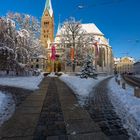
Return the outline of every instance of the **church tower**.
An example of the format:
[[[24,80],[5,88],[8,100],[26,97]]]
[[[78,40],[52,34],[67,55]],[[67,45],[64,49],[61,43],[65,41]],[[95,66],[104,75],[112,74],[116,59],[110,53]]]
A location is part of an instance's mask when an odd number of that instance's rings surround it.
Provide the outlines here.
[[[46,0],[45,7],[42,17],[41,26],[41,39],[42,45],[46,48],[50,47],[48,45],[52,42],[54,41],[54,16],[52,7],[51,0]]]

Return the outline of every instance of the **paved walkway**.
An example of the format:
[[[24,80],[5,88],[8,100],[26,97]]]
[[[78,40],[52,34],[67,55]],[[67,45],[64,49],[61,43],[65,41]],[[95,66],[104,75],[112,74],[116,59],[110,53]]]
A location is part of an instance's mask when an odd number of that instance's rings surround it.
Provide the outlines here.
[[[107,135],[109,139],[114,140],[128,140],[129,138],[127,131],[123,128],[123,126],[121,122],[121,120],[117,115],[113,106],[108,96],[109,95],[108,92],[109,92],[107,88],[108,81],[111,79],[109,78],[100,82],[93,90],[90,95],[90,97],[88,105],[87,104],[86,108],[94,122],[96,122],[100,127],[103,133]]]
[[[86,111],[78,105],[76,98],[71,89],[70,89],[62,82],[57,78],[45,78],[40,85],[40,89],[36,91],[29,96],[27,98],[19,107],[16,111],[12,118],[6,122],[0,130],[0,140],[106,140],[108,139],[104,133],[103,134],[99,127],[91,118],[87,111]]]

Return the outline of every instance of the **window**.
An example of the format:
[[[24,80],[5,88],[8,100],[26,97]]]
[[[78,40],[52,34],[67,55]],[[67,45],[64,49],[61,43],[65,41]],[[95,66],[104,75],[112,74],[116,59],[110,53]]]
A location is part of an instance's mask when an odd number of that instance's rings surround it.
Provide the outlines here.
[[[39,68],[39,65],[37,63],[36,68]]]
[[[47,26],[48,26],[49,22],[44,22],[44,25]]]
[[[39,62],[39,59],[36,59],[36,62]]]

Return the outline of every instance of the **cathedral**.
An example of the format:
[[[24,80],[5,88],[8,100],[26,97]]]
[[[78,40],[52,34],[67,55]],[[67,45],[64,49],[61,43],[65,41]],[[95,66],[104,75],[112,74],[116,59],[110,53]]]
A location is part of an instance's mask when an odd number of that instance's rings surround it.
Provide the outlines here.
[[[66,53],[70,54],[71,56],[71,52],[68,46],[70,46],[70,44],[67,44],[65,47],[62,41],[63,35],[62,37],[63,26],[58,25],[58,29],[55,38],[54,35],[54,14],[53,12],[51,0],[46,0],[45,7],[44,11],[43,12],[41,24],[42,25],[41,30],[41,41],[42,45],[46,48],[47,52],[46,57],[47,55],[47,67],[48,67],[47,71],[59,71],[72,72],[71,66],[65,61],[67,61],[67,57]],[[87,23],[85,24],[81,23],[82,30],[84,30],[86,34],[84,35],[87,36],[93,36],[94,38],[94,42],[90,41],[88,45],[88,49],[90,48],[91,52],[96,58],[93,63],[94,63],[95,66],[98,73],[109,74],[111,74],[113,69],[113,59],[112,48],[109,44],[109,40],[105,38],[104,34],[102,33],[94,23]],[[51,60],[52,46],[55,46],[55,51],[56,58],[55,56],[55,61],[52,62]],[[81,66],[77,64],[79,64],[78,60],[76,60],[76,67],[75,71],[78,72],[80,71]],[[85,49],[87,46],[87,45],[85,45]],[[98,50],[98,54],[97,52],[96,50]],[[53,62],[53,67],[52,65]]]

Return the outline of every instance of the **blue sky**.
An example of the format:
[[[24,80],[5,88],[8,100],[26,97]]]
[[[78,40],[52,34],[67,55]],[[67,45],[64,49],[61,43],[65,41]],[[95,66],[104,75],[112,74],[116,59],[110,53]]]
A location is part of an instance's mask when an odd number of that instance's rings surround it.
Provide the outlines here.
[[[59,22],[59,14],[60,16],[61,22],[62,22],[66,19],[71,16],[75,17],[77,20],[81,20],[83,23],[87,23],[91,22],[95,23],[100,30],[105,34],[106,38],[110,38],[110,45],[112,46],[113,50],[114,56],[119,57],[121,57],[127,54],[137,59],[138,61],[140,58],[140,13],[139,15],[140,7],[140,0],[52,0],[52,2],[55,18],[55,30],[57,30],[58,20]],[[37,17],[40,19],[43,11],[44,9],[45,1],[47,0],[2,0],[0,6],[0,16],[4,15],[9,11],[19,12],[23,13],[27,13]],[[84,5],[84,9],[77,9],[78,5]]]

